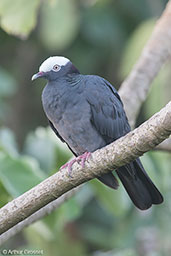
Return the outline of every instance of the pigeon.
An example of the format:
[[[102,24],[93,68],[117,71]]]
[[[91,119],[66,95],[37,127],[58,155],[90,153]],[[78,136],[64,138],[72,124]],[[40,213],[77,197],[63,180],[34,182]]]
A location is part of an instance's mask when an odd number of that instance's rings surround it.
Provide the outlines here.
[[[61,56],[54,56],[48,58],[40,65],[39,72],[32,76],[32,80],[39,78],[45,78],[48,82],[42,91],[42,104],[50,125],[52,129],[62,142],[65,142],[76,157],[75,159],[65,165],[71,170],[72,164],[76,161],[80,161],[83,167],[85,162],[89,158],[92,152],[109,144],[131,131],[130,126],[124,109],[123,104],[117,91],[108,81],[101,77],[96,75],[82,75],[79,71],[69,59]],[[139,158],[121,167],[116,170],[117,175],[135,206],[141,210],[145,210],[149,208],[154,204],[160,204],[164,201],[162,196],[147,174]],[[119,185],[116,175],[110,172],[97,178],[104,184],[116,190]]]

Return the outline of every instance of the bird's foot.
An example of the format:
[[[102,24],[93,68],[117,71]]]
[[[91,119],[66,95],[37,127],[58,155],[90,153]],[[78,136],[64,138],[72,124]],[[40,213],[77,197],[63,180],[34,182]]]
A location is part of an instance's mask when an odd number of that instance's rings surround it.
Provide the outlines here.
[[[81,165],[83,169],[85,167],[85,163],[89,158],[91,156],[91,152],[85,152],[85,153],[77,157],[77,162],[79,163],[81,160]]]
[[[91,155],[91,153],[89,152],[85,152],[85,153],[79,156],[74,159],[63,165],[60,169],[63,169],[67,167],[68,169],[69,176],[71,176],[72,168],[72,166],[75,162],[80,163],[81,161],[81,167],[83,168],[85,167],[85,163],[89,158]]]
[[[74,158],[74,159],[68,162],[59,168],[61,169],[68,168],[68,172],[70,177],[71,177],[72,166],[76,161],[77,163],[77,158]]]

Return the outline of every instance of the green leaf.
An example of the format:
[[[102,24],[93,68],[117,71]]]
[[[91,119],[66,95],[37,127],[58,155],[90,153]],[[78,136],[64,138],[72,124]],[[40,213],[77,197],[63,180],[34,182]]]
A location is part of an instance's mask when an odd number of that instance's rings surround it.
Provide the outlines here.
[[[12,0],[1,0],[0,3],[0,14],[1,20],[0,24],[1,26],[7,33],[18,36],[22,38],[26,38],[30,32],[35,26],[36,24],[36,20],[37,12],[40,2],[40,0],[15,0],[15,2]]]
[[[78,32],[79,28],[80,21],[79,12],[76,6],[76,2],[73,0],[63,0],[61,1],[57,0],[53,0],[55,1],[48,2],[44,2],[41,11],[40,34],[40,36],[44,44],[48,49],[53,50],[62,50],[66,48],[75,38]]]
[[[11,196],[16,197],[20,195],[33,187],[45,179],[46,177],[43,172],[39,169],[37,162],[34,160],[30,158],[22,157],[18,158],[14,158],[6,154],[1,152],[0,155],[0,179],[4,186]]]

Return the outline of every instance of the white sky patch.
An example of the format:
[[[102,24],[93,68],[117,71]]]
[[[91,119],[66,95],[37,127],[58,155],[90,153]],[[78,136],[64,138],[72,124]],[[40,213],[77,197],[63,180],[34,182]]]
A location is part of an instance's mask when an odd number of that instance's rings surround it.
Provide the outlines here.
[[[62,66],[66,65],[70,60],[64,57],[60,56],[52,56],[54,57],[50,57],[44,61],[41,65],[39,69],[39,72],[47,72],[53,69],[54,65],[56,64]]]

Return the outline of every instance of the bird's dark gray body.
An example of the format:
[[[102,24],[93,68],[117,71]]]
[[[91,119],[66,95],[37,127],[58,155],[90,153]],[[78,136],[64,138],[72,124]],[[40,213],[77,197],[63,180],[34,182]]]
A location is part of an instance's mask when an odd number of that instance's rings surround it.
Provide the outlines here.
[[[59,138],[64,142],[66,142],[69,147],[76,156],[81,155],[86,152],[92,152],[110,143],[124,135],[130,131],[130,127],[124,110],[123,105],[117,92],[109,82],[99,76],[89,75],[81,75],[69,61],[56,75],[53,71],[45,73],[44,77],[49,81],[43,91],[42,96],[43,107],[52,128]],[[160,204],[163,200],[162,196],[150,179],[146,173],[139,159],[138,159],[120,168],[116,171],[130,197],[136,206],[141,209],[147,209],[153,204]],[[117,179],[110,173],[99,178],[103,183],[115,189],[118,187]]]
[[[91,123],[91,107],[86,96],[87,95],[91,85],[87,83],[84,76],[79,75],[78,78],[80,82],[71,84],[63,79],[55,82],[54,87],[52,83],[51,84],[47,84],[43,91],[42,98],[43,106],[49,120],[51,121],[58,132],[63,139],[69,145],[73,152],[77,155],[82,155],[85,151],[92,152],[96,149],[105,145],[105,143],[102,137],[100,137],[97,131]],[[50,94],[54,97],[49,100],[46,99]],[[56,84],[58,87],[60,91],[56,90]]]
[[[123,110],[121,101],[115,96],[116,92],[105,80],[97,76],[91,76],[77,75],[73,76],[73,80],[61,79],[52,83],[53,82],[47,84],[43,91],[42,100],[45,113],[62,138],[69,146],[76,155],[80,155],[87,151],[88,152],[92,152],[106,145],[106,137],[109,143],[122,136],[130,130],[125,114]],[[118,124],[114,125],[116,121]]]

